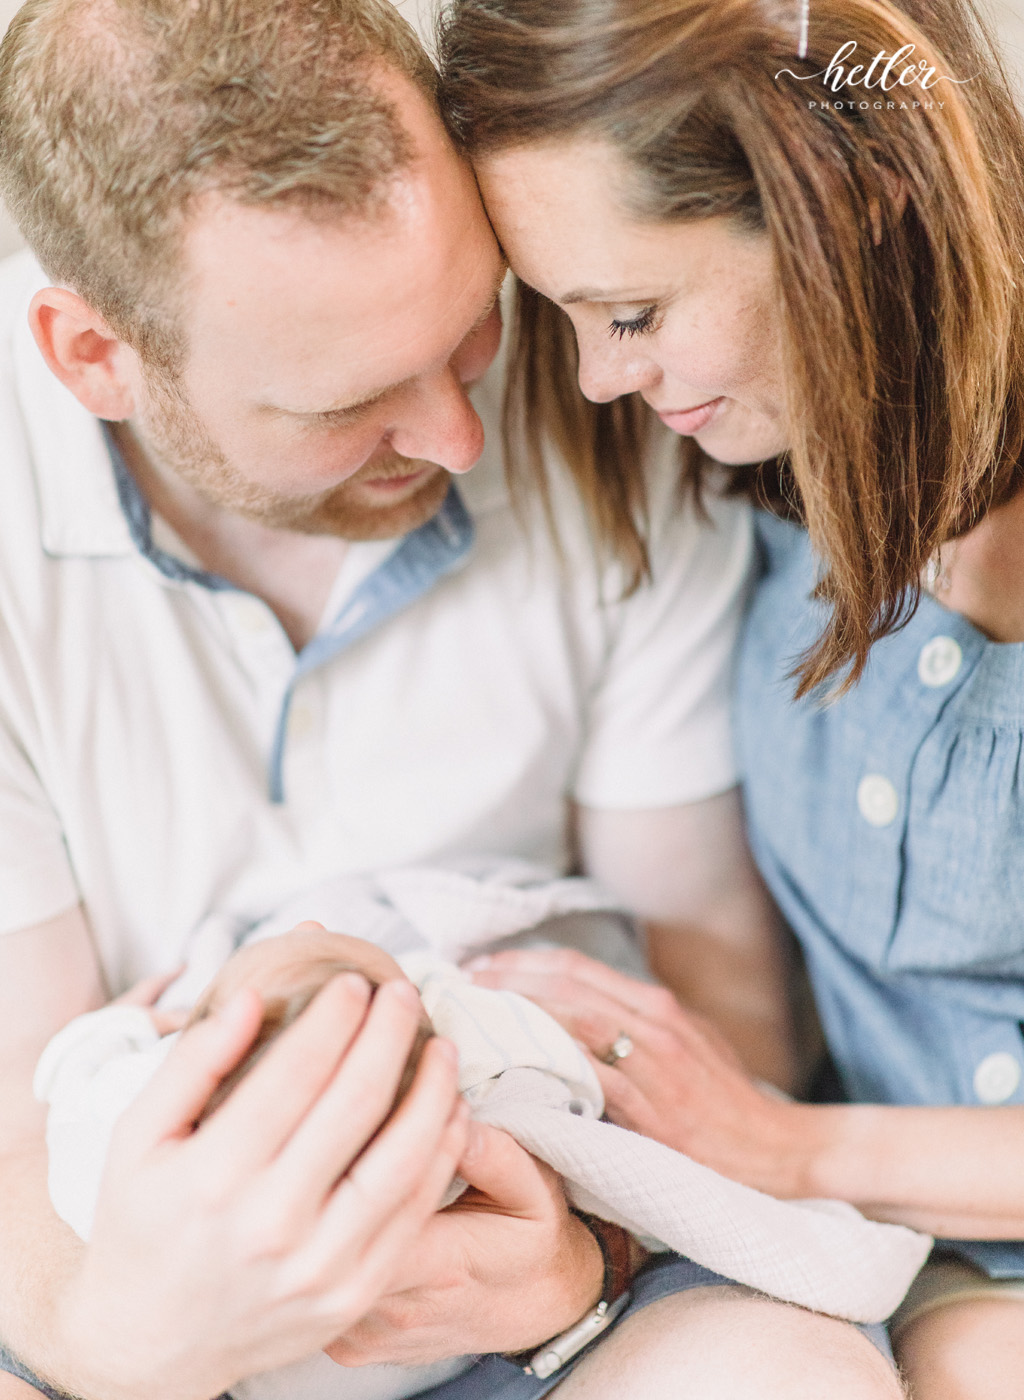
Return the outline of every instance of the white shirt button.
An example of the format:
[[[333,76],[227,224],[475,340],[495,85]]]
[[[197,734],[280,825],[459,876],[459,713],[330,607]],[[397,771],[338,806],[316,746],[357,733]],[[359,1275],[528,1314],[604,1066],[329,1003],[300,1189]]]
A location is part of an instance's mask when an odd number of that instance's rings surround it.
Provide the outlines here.
[[[954,679],[962,665],[963,655],[960,645],[951,637],[940,635],[930,640],[921,650],[918,663],[918,677],[924,685],[934,688],[939,688],[946,685]]]
[[[857,804],[862,817],[872,826],[883,827],[893,823],[899,811],[899,796],[893,784],[883,775],[869,774],[862,779],[857,788]]]
[[[232,595],[229,605],[233,618],[241,631],[255,635],[263,633],[273,626],[273,617],[266,605],[253,597]]]
[[[314,729],[314,716],[312,710],[308,704],[298,701],[291,706],[287,726],[289,737],[295,739],[302,739],[310,736]]]
[[[1021,1064],[1015,1056],[1008,1052],[996,1052],[984,1058],[977,1067],[973,1079],[975,1094],[980,1102],[987,1105],[1001,1104],[1010,1099],[1017,1089],[1021,1079]]]

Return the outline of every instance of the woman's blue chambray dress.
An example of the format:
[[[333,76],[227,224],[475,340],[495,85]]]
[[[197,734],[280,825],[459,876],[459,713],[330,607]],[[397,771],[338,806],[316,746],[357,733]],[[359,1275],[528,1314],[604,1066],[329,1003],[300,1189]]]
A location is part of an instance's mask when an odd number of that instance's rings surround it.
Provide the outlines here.
[[[826,609],[810,599],[817,568],[804,530],[763,514],[758,523],[764,570],[746,626],[738,665],[737,731],[754,855],[775,899],[804,949],[830,1048],[850,1100],[911,1105],[1024,1105],[1024,645],[994,645],[967,621],[926,596],[907,628],[875,645],[862,683],[835,704],[793,700],[793,662],[820,632]],[[1024,1277],[1024,1242],[956,1242],[949,1247],[994,1277]]]

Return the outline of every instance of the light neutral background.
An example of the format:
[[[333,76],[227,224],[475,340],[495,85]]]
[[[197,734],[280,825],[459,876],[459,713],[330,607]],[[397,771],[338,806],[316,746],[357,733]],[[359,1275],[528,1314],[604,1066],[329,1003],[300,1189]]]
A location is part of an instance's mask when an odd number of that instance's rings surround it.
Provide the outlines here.
[[[1024,0],[981,0],[995,17],[1009,62],[1019,81],[1021,94],[1024,102]],[[16,231],[0,209],[0,257],[21,245]],[[431,0],[395,0],[410,19],[415,20],[417,12],[427,12],[431,5]],[[5,29],[14,13],[20,8],[21,0],[0,0],[0,29]]]

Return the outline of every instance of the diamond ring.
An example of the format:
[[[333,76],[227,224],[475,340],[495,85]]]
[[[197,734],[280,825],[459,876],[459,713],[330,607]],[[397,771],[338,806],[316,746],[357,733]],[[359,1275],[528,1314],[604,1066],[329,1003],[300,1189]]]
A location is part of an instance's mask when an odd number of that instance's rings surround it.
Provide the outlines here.
[[[634,1043],[629,1035],[625,1031],[621,1031],[612,1044],[602,1059],[605,1064],[613,1066],[618,1062],[628,1057],[634,1051]]]

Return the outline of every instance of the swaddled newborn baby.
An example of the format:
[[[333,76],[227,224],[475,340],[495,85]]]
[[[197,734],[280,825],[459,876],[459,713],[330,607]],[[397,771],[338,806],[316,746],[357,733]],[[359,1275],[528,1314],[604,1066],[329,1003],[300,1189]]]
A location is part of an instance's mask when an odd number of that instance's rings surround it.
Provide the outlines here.
[[[523,1068],[553,1085],[554,1099],[577,1114],[600,1116],[602,1094],[585,1054],[545,1012],[515,995],[475,987],[457,968],[425,950],[406,954],[401,962],[370,942],[306,924],[290,932],[246,944],[228,958],[197,1001],[184,1028],[212,1014],[243,987],[258,991],[265,1010],[251,1050],[212,1094],[200,1121],[211,1114],[332,977],[345,972],[358,972],[374,987],[394,978],[411,978],[425,1003],[422,1020],[396,1094],[393,1113],[411,1084],[424,1044],[436,1031],[451,1038],[460,1050],[460,1088],[471,1104],[481,1104],[504,1073]],[[165,1058],[178,1033],[160,1034],[166,1018],[138,1005],[116,1004],[75,1019],[48,1044],[35,1073],[35,1094],[50,1103],[47,1131],[50,1195],[58,1214],[84,1239],[89,1236],[110,1137],[117,1120]],[[375,1366],[347,1369],[319,1354],[304,1362],[254,1377],[232,1388],[233,1400],[400,1400],[469,1368],[474,1356],[419,1367]],[[456,1179],[444,1202],[452,1203],[465,1187]]]

